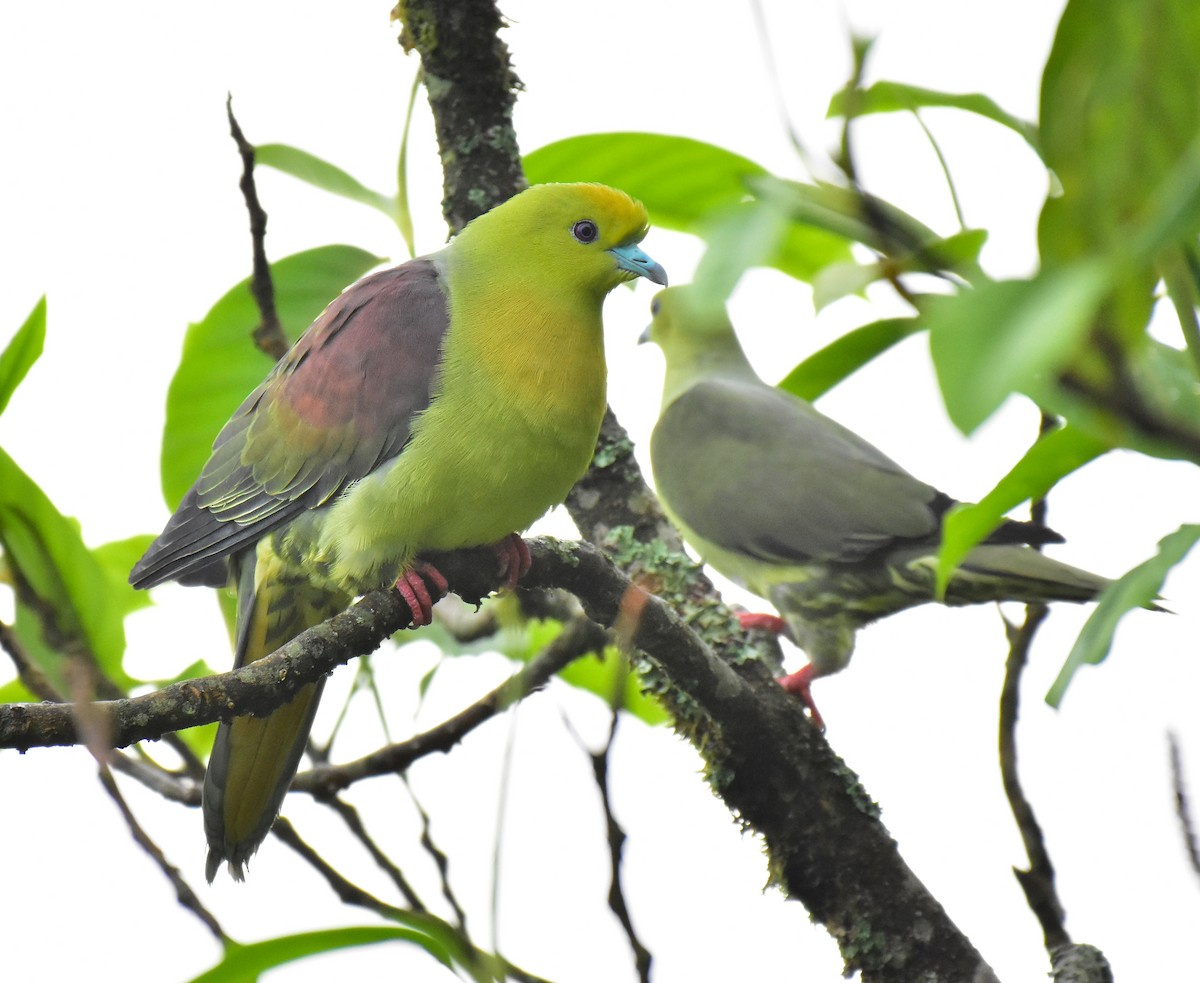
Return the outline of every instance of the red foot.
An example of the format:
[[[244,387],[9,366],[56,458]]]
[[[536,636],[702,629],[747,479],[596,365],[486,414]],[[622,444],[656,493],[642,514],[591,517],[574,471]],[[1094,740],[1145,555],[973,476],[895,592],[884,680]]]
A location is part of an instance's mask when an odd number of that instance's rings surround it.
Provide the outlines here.
[[[776,615],[761,613],[739,612],[736,617],[744,630],[761,630],[770,632],[777,635],[786,635],[787,627],[784,619]]]
[[[527,545],[518,533],[512,533],[493,545],[500,564],[500,573],[503,579],[501,587],[508,589],[514,588],[521,577],[527,573],[531,567],[531,556]]]
[[[810,692],[810,688],[815,676],[815,671],[810,663],[795,672],[779,678],[777,682],[790,694],[800,699],[808,709],[810,718],[813,724],[823,731],[825,730],[824,721],[816,707]]]
[[[419,562],[400,576],[395,585],[397,590],[409,607],[412,618],[412,627],[420,627],[428,625],[432,622],[432,609],[437,600],[448,592],[449,586],[444,576],[431,563]],[[434,588],[431,594],[430,585]]]

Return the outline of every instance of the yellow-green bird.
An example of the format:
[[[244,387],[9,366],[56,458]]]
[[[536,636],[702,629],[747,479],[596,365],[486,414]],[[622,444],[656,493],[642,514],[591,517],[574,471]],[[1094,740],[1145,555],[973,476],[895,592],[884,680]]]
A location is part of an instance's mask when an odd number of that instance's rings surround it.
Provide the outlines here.
[[[742,623],[780,628],[807,654],[810,664],[780,681],[807,704],[815,723],[822,723],[809,691],[813,679],[843,669],[850,659],[857,629],[877,619],[934,599],[935,569],[943,516],[956,500],[914,477],[866,441],[796,396],[762,382],[746,357],[723,305],[706,305],[693,286],[661,290],[652,301],[653,321],[641,339],[655,341],[665,354],[666,370],[661,412],[651,438],[651,461],[656,487],[665,510],[704,561],[735,582],[774,604],[784,620],[748,616]],[[1063,540],[1043,525],[1008,520],[968,555],[947,586],[944,602],[953,605],[997,601],[1087,601],[1109,585],[1109,580],[1052,559],[1029,547]]]
[[[419,556],[424,552],[494,544],[509,586],[528,568],[529,553],[518,534],[565,497],[590,462],[607,398],[601,315],[603,299],[618,284],[641,277],[666,285],[665,271],[638,247],[649,227],[644,206],[617,190],[593,183],[533,186],[478,218],[441,250],[362,279],[334,300],[234,414],[215,440],[212,456],[162,532],[131,572],[131,584],[145,589],[169,580],[237,588],[236,666],[258,659],[347,606],[357,594],[395,584],[411,608],[414,626],[430,623],[432,603],[445,591],[445,579]],[[322,689],[320,681],[266,718],[238,717],[219,726],[202,793],[210,882],[223,860],[236,880],[273,823],[302,754]]]

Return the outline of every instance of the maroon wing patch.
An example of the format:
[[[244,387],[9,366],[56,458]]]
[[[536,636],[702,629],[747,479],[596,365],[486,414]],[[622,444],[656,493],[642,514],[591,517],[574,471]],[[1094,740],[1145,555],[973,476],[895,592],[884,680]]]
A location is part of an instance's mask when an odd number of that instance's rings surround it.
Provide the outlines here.
[[[348,486],[404,450],[414,417],[429,405],[440,362],[440,348],[449,324],[447,300],[433,261],[420,258],[360,280],[335,299],[245,401],[215,439],[212,456],[159,537],[135,567],[129,581],[141,589],[174,579],[189,583],[225,583],[225,559],[306,510],[321,507]]]

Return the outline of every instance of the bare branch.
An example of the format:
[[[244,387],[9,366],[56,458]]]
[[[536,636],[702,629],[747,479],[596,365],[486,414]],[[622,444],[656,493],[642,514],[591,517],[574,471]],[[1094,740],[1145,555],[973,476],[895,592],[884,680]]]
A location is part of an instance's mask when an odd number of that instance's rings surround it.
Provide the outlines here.
[[[338,765],[320,765],[298,775],[293,783],[292,789],[308,792],[319,798],[335,793],[364,778],[402,772],[414,761],[431,753],[448,751],[472,730],[546,684],[550,677],[574,659],[603,648],[606,637],[600,628],[588,620],[580,618],[567,624],[562,632],[546,649],[498,687],[459,713],[434,727],[407,740],[389,745],[361,758]]]
[[[475,967],[498,966],[507,976],[524,983],[549,983],[541,978],[477,948],[464,933],[435,916],[425,912],[412,912],[384,902],[350,881],[328,863],[298,835],[290,822],[280,816],[272,828],[272,833],[296,852],[320,873],[330,887],[343,903],[367,909],[390,921],[419,928],[424,927],[441,940],[450,940],[457,950],[457,955]]]
[[[1010,646],[1000,704],[999,756],[1003,785],[1029,860],[1029,869],[1013,869],[1044,935],[1044,943],[1048,952],[1071,942],[1065,927],[1065,914],[1055,887],[1055,871],[1045,845],[1042,829],[1020,783],[1017,758],[1016,737],[1020,681],[1027,661],[1031,640],[1049,611],[1045,604],[1031,604],[1026,607],[1025,622],[1019,627],[1005,622]]]
[[[231,93],[227,98],[227,115],[232,135],[243,163],[243,172],[239,183],[249,216],[253,253],[253,271],[250,288],[261,315],[261,321],[252,334],[256,345],[265,353],[277,360],[285,354],[290,346],[280,324],[275,303],[274,289],[265,248],[267,215],[259,200],[254,177],[255,149],[246,139],[233,112]]]
[[[173,886],[179,903],[198,918],[223,945],[229,941],[215,917],[205,908],[176,867],[168,861],[163,853],[141,826],[127,804],[107,766],[101,762],[98,776],[103,787],[116,804],[127,824],[134,839],[154,861]]]
[[[607,739],[600,751],[592,752],[567,720],[566,725],[579,745],[588,755],[604,809],[610,862],[610,885],[608,904],[622,926],[634,956],[636,970],[641,983],[649,983],[653,956],[638,937],[625,899],[621,875],[623,849],[627,836],[612,811],[608,782],[608,763],[619,720],[619,707],[614,705]]]
[[[1174,792],[1176,811],[1180,824],[1181,832],[1191,867],[1196,874],[1200,877],[1200,844],[1197,840],[1184,780],[1181,753],[1176,735],[1168,732],[1170,765]]]

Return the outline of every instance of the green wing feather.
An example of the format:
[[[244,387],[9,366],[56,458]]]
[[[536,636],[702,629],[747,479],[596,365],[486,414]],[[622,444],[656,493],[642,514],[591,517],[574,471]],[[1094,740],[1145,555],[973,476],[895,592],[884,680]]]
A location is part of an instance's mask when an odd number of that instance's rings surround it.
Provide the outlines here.
[[[188,583],[224,584],[227,579],[225,559],[309,509],[318,508],[404,450],[414,417],[429,405],[449,316],[440,274],[433,260],[421,259],[366,277],[339,296],[245,401],[216,438],[213,454],[164,530],[131,573],[132,585],[143,589],[173,579]]]

